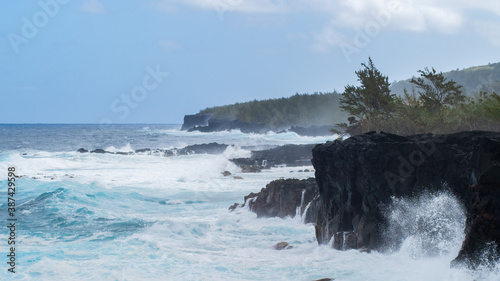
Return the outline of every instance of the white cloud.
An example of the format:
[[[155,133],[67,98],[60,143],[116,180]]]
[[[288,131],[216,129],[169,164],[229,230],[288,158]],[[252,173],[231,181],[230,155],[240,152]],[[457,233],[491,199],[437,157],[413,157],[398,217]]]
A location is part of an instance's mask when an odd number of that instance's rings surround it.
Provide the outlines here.
[[[346,37],[342,33],[337,31],[333,25],[329,25],[324,27],[322,31],[313,35],[314,41],[311,47],[312,50],[316,52],[326,52],[332,46],[339,46],[347,41]]]
[[[103,14],[107,12],[107,11],[104,5],[97,0],[85,0],[80,7],[80,10],[84,12],[98,14]]]
[[[413,31],[415,32],[422,31],[436,30],[439,32],[457,32],[459,27],[463,25],[464,21],[460,5],[455,5],[462,0],[451,2],[446,0],[441,2],[425,0],[416,1],[410,0],[345,0],[339,1],[317,0],[313,0],[310,7],[315,10],[330,14],[333,20],[331,24],[351,28],[363,28],[369,21],[376,20],[382,15],[386,15],[390,13],[390,29]]]
[[[450,34],[460,32],[463,27],[470,23],[469,14],[473,10],[482,10],[500,14],[500,1],[487,1],[486,5],[479,6],[470,1],[460,0],[443,0],[439,1],[423,0],[345,0],[338,1],[320,0],[311,0],[310,5],[313,10],[331,15],[331,21],[326,23],[321,32],[315,32],[315,40],[312,44],[312,50],[326,50],[331,47],[336,47],[346,43],[351,44],[354,38],[346,42],[346,38],[354,37],[361,30],[368,34],[369,40],[381,32],[391,30],[396,30],[414,32],[434,32]],[[375,35],[370,37],[370,30]]]
[[[157,6],[161,9],[171,11],[178,5],[182,5],[217,12],[222,20],[222,15],[226,12],[255,13],[283,13],[296,14],[305,12],[314,13],[331,18],[324,25],[316,30],[311,30],[309,36],[313,40],[311,48],[316,51],[326,50],[330,47],[342,44],[355,33],[366,28],[376,28],[375,23],[378,23],[381,28],[380,32],[395,30],[421,33],[422,32],[435,32],[447,34],[459,33],[465,26],[481,26],[480,32],[494,43],[500,39],[492,35],[499,30],[495,28],[489,30],[479,22],[477,14],[487,14],[500,17],[500,1],[494,0],[471,1],[467,0],[332,0],[297,0],[293,1],[275,0],[161,0]]]

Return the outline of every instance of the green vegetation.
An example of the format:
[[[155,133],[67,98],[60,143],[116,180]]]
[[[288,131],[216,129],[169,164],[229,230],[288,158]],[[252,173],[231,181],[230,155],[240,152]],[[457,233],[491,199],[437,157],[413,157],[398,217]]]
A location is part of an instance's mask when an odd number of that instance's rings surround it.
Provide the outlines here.
[[[342,96],[340,108],[348,112],[352,115],[361,119],[385,119],[391,116],[395,108],[394,95],[391,95],[389,88],[390,84],[387,76],[383,76],[374,65],[370,57],[368,65],[363,63],[362,65],[364,69],[357,71],[358,81],[361,81],[361,86],[356,87],[351,85],[346,86]]]
[[[493,92],[500,93],[500,63],[492,63],[487,65],[472,67],[460,70],[455,70],[443,73],[443,75],[447,80],[452,81],[452,80],[463,86],[462,92],[469,97],[473,97],[479,95],[480,92],[486,92],[490,93]],[[411,79],[404,81],[393,82],[391,86],[391,92],[399,96],[403,96],[404,89],[411,89],[413,85],[410,81]]]
[[[349,125],[345,123],[337,124],[351,134],[356,134],[376,130],[404,135],[424,133],[448,133],[467,130],[489,130],[500,131],[500,95],[496,94],[500,92],[500,63],[492,64],[444,73],[438,72],[433,68],[418,71],[418,76],[403,82],[388,83],[389,78],[380,72],[369,57],[367,64],[363,63],[361,69],[356,72],[360,86],[347,85],[342,94],[334,93],[299,94],[286,98],[252,101],[208,108],[198,114],[211,114],[213,118],[227,119],[263,125],[272,130],[279,130],[294,126],[314,126],[331,125],[348,120]],[[456,81],[464,81],[465,86]]]
[[[341,111],[339,107],[340,94],[334,93],[297,94],[288,98],[273,99],[258,101],[256,100],[248,102],[210,108],[200,111],[200,114],[212,114],[214,118],[238,119],[240,121],[257,124],[261,124],[265,125],[271,129],[280,129],[287,128],[291,126],[315,126],[328,125],[340,122],[346,118],[347,114]]]
[[[416,85],[416,87],[423,91],[419,91],[421,101],[423,106],[434,111],[438,111],[447,106],[455,106],[464,101],[465,97],[462,93],[462,86],[457,84],[454,80],[447,81],[442,73],[437,74],[435,68],[430,71],[427,67],[424,71],[420,70],[418,71],[422,76],[416,79],[414,77],[410,82]]]
[[[356,73],[361,83],[360,87],[346,86],[340,106],[352,116],[358,117],[359,121],[351,117],[349,121],[352,126],[348,127],[345,123],[340,125],[347,128],[348,133],[357,134],[374,130],[378,130],[403,135],[426,133],[449,133],[468,130],[487,130],[500,131],[500,96],[494,92],[480,92],[471,97],[467,97],[462,93],[463,87],[452,80],[445,77],[443,73],[438,73],[433,69],[418,70],[421,76],[410,81],[413,85],[411,94],[405,89],[401,96],[392,95],[385,89],[388,78],[380,73],[369,58],[369,65],[361,64],[364,68]],[[366,111],[365,100],[371,99],[378,99],[370,104],[382,104],[387,105],[381,114],[359,114]],[[373,76],[368,79],[359,75],[368,71]],[[353,91],[358,91],[359,95],[353,95]],[[372,83],[380,80],[380,84]],[[419,92],[414,92],[416,87]]]

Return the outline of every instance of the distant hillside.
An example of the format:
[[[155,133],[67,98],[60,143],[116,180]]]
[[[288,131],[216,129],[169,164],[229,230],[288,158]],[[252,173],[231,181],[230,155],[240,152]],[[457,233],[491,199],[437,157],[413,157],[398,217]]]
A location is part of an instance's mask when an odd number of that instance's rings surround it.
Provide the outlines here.
[[[483,91],[490,93],[493,92],[500,93],[500,62],[487,65],[467,68],[460,70],[455,70],[443,73],[446,78],[451,79],[463,86],[467,95],[471,96],[478,92]],[[396,94],[399,95],[403,94],[405,87],[410,93],[412,88],[413,84],[409,83],[409,79],[392,83],[391,87],[391,91]],[[439,71],[441,70],[435,69]]]
[[[276,131],[289,130],[301,135],[317,136],[318,135],[331,135],[330,129],[337,123],[344,122],[348,116],[346,113],[340,110],[339,103],[341,95],[335,92],[331,93],[297,94],[287,98],[271,99],[258,101],[257,100],[229,105],[207,108],[194,115],[185,115],[182,130],[209,132],[238,129],[246,133],[264,133],[271,130]]]
[[[202,110],[199,114],[211,115],[214,118],[235,120],[255,124],[261,124],[272,129],[279,129],[288,128],[291,126],[313,126],[332,125],[339,122],[343,122],[348,116],[340,110],[339,105],[340,94],[336,93],[316,93],[314,94],[297,94],[287,98],[271,99],[258,101],[257,100],[229,105],[213,107]]]
[[[198,130],[204,132],[239,129],[245,132],[265,132],[271,130],[278,131],[286,129],[290,129],[300,134],[312,134],[325,133],[336,124],[346,122],[348,114],[340,109],[339,105],[341,94],[335,93],[297,94],[287,98],[259,100],[207,108],[194,115],[188,115],[184,116],[183,130]],[[455,81],[463,86],[467,95],[473,95],[481,91],[500,93],[500,63],[494,63],[460,70],[456,70],[444,73],[445,77]],[[410,93],[413,86],[408,80],[395,82],[391,85],[391,92],[398,95],[403,94],[405,87]],[[307,132],[306,128],[316,132]]]

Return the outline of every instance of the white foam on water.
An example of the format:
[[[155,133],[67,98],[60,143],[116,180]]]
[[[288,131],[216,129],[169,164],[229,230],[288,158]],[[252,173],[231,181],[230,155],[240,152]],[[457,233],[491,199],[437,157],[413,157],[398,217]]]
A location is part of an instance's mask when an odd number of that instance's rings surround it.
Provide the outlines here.
[[[456,256],[463,236],[463,210],[449,194],[440,194],[421,198],[415,201],[395,201],[391,215],[394,222],[404,222],[403,228],[408,231],[401,234],[402,247],[390,253],[364,253],[354,250],[342,252],[316,243],[314,225],[304,225],[300,216],[293,218],[258,218],[244,207],[229,213],[228,207],[234,203],[243,203],[243,197],[251,192],[257,192],[272,180],[283,178],[296,178],[303,179],[314,176],[314,172],[299,172],[307,167],[288,167],[274,168],[253,174],[244,173],[227,159],[247,156],[249,151],[239,148],[247,143],[256,144],[273,140],[273,144],[318,141],[323,138],[298,137],[295,133],[258,135],[246,135],[238,132],[207,134],[166,130],[168,134],[182,136],[200,135],[205,140],[239,139],[221,155],[190,155],[170,157],[143,154],[127,155],[29,151],[1,153],[0,171],[6,171],[9,166],[15,164],[18,173],[27,176],[18,180],[19,190],[16,195],[23,210],[17,214],[25,217],[20,236],[18,273],[13,280],[314,280],[322,278],[334,278],[338,280],[446,280],[455,281],[478,280],[499,280],[499,267],[474,271],[450,267],[450,261]],[[284,240],[294,247],[288,250],[277,251],[271,246]],[[116,149],[123,152],[133,148],[130,144]],[[0,193],[0,204],[6,201],[6,194]],[[0,173],[0,179],[3,185],[6,179],[5,173]],[[0,241],[6,241],[6,234],[0,231]],[[222,171],[231,171],[231,176],[223,176]],[[430,245],[426,251],[421,251],[423,245]],[[155,130],[143,128],[148,133]]]
[[[196,131],[190,132],[170,129],[168,130],[151,130],[155,132],[153,133],[185,138],[186,139],[192,138],[197,139],[204,139],[204,143],[214,142],[230,144],[236,144],[242,146],[257,146],[262,145],[266,146],[271,145],[300,144],[321,143],[337,139],[340,135],[335,134],[324,136],[310,137],[312,136],[301,136],[293,132],[284,132],[278,133],[270,131],[264,134],[244,133],[239,130],[224,131],[207,133]]]
[[[121,152],[128,153],[133,152],[136,150],[131,147],[130,143],[127,143],[126,145],[120,148],[116,148],[113,146],[111,146],[107,147],[103,150],[116,153],[117,152]]]

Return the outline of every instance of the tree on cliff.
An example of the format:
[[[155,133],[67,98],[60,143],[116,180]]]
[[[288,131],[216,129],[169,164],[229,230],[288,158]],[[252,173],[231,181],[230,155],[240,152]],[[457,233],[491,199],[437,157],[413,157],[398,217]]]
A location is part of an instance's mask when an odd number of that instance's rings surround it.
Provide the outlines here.
[[[347,85],[340,101],[340,108],[352,115],[361,119],[385,119],[391,116],[395,109],[395,97],[390,92],[389,88],[390,84],[387,76],[385,76],[375,67],[371,58],[369,58],[368,64],[363,63],[361,64],[364,68],[355,72],[361,85],[356,87],[352,85]]]
[[[447,81],[442,72],[437,73],[435,69],[430,70],[426,67],[424,71],[419,70],[420,76],[419,78],[412,78],[411,83],[417,85],[415,86],[421,90],[417,92],[420,94],[420,99],[426,108],[432,110],[439,110],[446,106],[455,106],[465,100],[465,95],[462,94],[462,86],[458,84],[453,80]]]
[[[485,115],[496,120],[500,120],[500,95],[494,92],[493,91],[488,97],[485,103]]]

